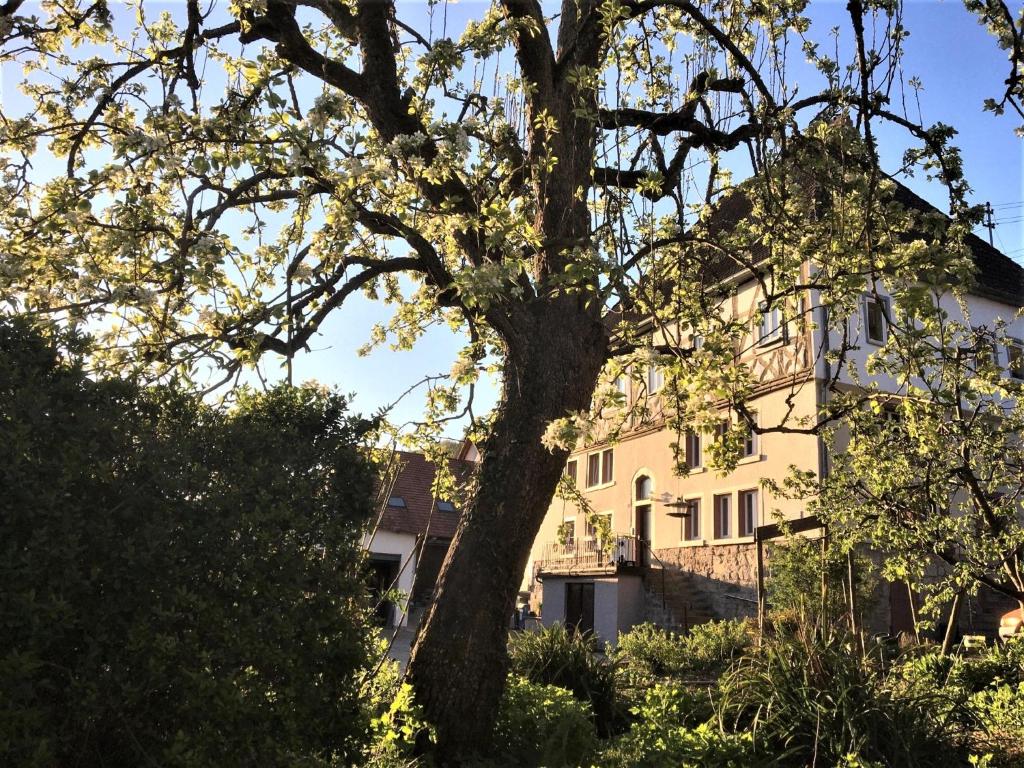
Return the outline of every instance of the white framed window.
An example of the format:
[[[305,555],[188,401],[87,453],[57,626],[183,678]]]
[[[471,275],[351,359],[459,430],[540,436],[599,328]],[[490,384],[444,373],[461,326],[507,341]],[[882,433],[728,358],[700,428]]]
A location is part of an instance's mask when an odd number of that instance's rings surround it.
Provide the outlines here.
[[[887,342],[887,318],[889,305],[887,298],[873,295],[865,295],[863,299],[863,325],[865,337],[870,343],[881,345]]]
[[[575,550],[576,538],[576,517],[569,517],[564,519],[562,524],[564,527],[564,546],[567,551]]]
[[[637,501],[646,501],[651,499],[653,494],[653,481],[649,476],[643,475],[636,479],[634,490],[634,499]]]
[[[682,538],[687,541],[692,541],[699,540],[701,535],[701,502],[700,498],[685,499],[688,516],[682,519]]]
[[[664,371],[656,365],[650,365],[647,369],[647,388],[649,395],[658,392],[664,385]]]
[[[757,506],[758,508],[758,491],[755,489],[742,491],[739,494],[739,536],[743,537],[748,536],[753,536],[758,523]]]
[[[577,483],[578,473],[578,463],[576,459],[572,459],[567,462],[565,468],[564,475],[571,480],[574,485]]]
[[[1024,379],[1024,344],[1017,340],[1011,340],[1006,344],[1007,362],[1007,369],[1011,377],[1017,379]]]
[[[587,458],[587,487],[590,488],[611,483],[613,479],[614,462],[612,449],[606,449],[604,450],[589,454]]]
[[[617,392],[625,396],[628,396],[628,384],[626,374],[620,374],[614,381],[614,386]]]
[[[725,539],[731,537],[731,494],[714,495],[713,505],[714,507],[714,539]]]
[[[759,318],[755,327],[756,342],[761,347],[785,340],[785,328],[781,309],[777,306],[769,307],[766,302],[761,301],[758,306]]]
[[[687,430],[685,436],[685,443],[684,447],[685,455],[685,461],[688,467],[693,470],[702,468],[702,455],[701,434],[694,430]]]

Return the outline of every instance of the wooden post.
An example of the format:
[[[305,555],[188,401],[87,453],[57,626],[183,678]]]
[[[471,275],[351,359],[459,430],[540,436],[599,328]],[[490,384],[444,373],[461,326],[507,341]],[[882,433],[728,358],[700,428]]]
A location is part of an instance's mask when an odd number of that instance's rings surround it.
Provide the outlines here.
[[[920,633],[918,627],[918,618],[917,611],[914,600],[914,593],[908,580],[904,582],[907,590],[909,604],[913,627],[915,642],[919,646],[921,643]]]
[[[944,656],[949,655],[952,649],[953,639],[956,632],[962,601],[964,590],[960,589],[956,594],[952,605],[942,646],[941,653]]]
[[[757,589],[757,604],[758,626],[759,634],[757,643],[761,644],[765,628],[765,618],[766,600],[764,582],[763,538],[756,537],[756,544]]]
[[[847,576],[849,593],[850,628],[855,637],[857,647],[861,657],[864,655],[864,645],[857,616],[858,608],[856,596],[855,581],[855,572],[852,554],[852,550],[847,552]]]

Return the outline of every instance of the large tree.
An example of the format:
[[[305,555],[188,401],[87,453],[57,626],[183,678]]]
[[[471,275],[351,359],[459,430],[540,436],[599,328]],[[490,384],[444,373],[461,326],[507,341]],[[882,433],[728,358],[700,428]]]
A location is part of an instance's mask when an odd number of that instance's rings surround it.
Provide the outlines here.
[[[470,339],[449,389],[436,393],[435,410],[452,405],[490,354],[502,379],[499,405],[478,431],[482,457],[475,488],[440,575],[438,597],[425,619],[408,669],[419,701],[436,727],[441,755],[452,760],[486,742],[504,681],[507,618],[533,541],[606,365],[663,364],[681,404],[676,421],[710,419],[713,399],[740,403],[752,392],[750,371],[734,362],[746,324],[720,316],[722,264],[751,270],[762,284],[765,313],[784,306],[796,322],[811,322],[813,309],[798,299],[814,288],[827,304],[850,307],[866,280],[884,274],[917,275],[920,261],[942,262],[934,274],[968,274],[968,260],[956,245],[969,218],[959,164],[944,125],[924,129],[890,106],[905,35],[897,2],[851,0],[844,46],[828,54],[813,40],[801,0],[772,4],[666,0],[567,0],[549,11],[534,0],[500,0],[456,31],[447,4],[399,5],[387,0],[237,0],[223,6],[187,0],[178,13],[152,18],[138,1],[134,18],[113,15],[105,2],[44,2],[38,19],[12,0],[0,7],[3,58],[25,68],[24,98],[6,105],[2,125],[5,252],[0,282],[15,310],[55,315],[102,331],[106,347],[96,364],[165,374],[222,369],[225,381],[268,352],[292,359],[351,294],[361,291],[397,305],[394,321],[373,335],[411,345],[427,325],[445,319]],[[875,132],[881,120],[905,130],[914,143],[905,166],[923,165],[949,186],[953,226],[916,227],[942,248],[911,249],[899,234],[915,226],[914,214],[901,211],[879,166]],[[730,200],[729,164],[752,174],[735,227],[709,226],[708,209]],[[798,94],[786,77],[795,55],[817,68],[820,91]],[[811,277],[799,265],[812,254],[819,267]],[[788,423],[769,428],[811,430],[816,425]]]

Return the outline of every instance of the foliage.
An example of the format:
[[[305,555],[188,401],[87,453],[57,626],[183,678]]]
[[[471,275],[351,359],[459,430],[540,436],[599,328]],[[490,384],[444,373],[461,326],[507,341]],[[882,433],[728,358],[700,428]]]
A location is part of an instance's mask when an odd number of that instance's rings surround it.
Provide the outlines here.
[[[772,622],[795,627],[806,622],[826,626],[847,612],[846,599],[848,568],[845,552],[840,547],[822,553],[821,542],[797,535],[792,535],[771,545],[768,578],[766,582],[767,600]],[[876,569],[868,556],[854,552],[855,589],[861,614],[869,614],[873,602],[876,583]],[[821,602],[823,577],[826,585],[826,605]]]
[[[794,764],[840,764],[851,759],[894,767],[960,765],[963,761],[963,736],[944,715],[949,708],[942,706],[945,693],[936,689],[913,693],[892,689],[869,661],[859,659],[851,639],[839,635],[816,639],[810,632],[768,640],[763,648],[740,661],[721,681],[720,713],[735,730],[752,730],[758,754],[785,753]]]
[[[697,675],[714,676],[722,671],[752,645],[753,639],[749,623],[742,620],[721,620],[695,625],[686,636],[670,633],[651,624],[640,624],[621,636],[612,656],[615,661],[633,672],[650,677]]]
[[[392,766],[412,764],[418,745],[434,741],[434,732],[424,719],[423,710],[416,702],[412,686],[403,682],[398,688],[393,699],[384,712],[371,721],[371,730],[373,738],[369,756],[368,766]]]
[[[574,697],[572,693],[559,686],[535,683],[516,675],[510,675],[507,684],[495,731],[495,759],[513,766],[548,766],[552,768],[586,765],[597,744],[597,736],[589,703]]]
[[[723,733],[717,725],[698,716],[703,707],[694,707],[695,696],[682,687],[670,685],[657,685],[647,691],[641,704],[630,710],[636,719],[627,733],[620,737],[602,754],[601,765],[628,768],[674,768],[678,766],[713,768],[751,768],[769,762],[754,755],[752,735],[748,733],[733,734]]]
[[[622,714],[617,709],[614,664],[596,655],[598,648],[592,636],[572,631],[559,623],[533,632],[521,632],[511,635],[508,647],[511,672],[536,684],[553,685],[569,690],[578,699],[590,705],[598,728],[602,735],[608,735]]]
[[[142,1],[42,3],[38,15],[21,14],[18,0],[0,5],[0,64],[22,68],[22,98],[5,102],[0,120],[0,229],[4,234],[0,295],[10,308],[94,325],[102,337],[92,364],[116,372],[230,381],[268,354],[289,360],[311,343],[337,309],[359,293],[395,307],[391,320],[367,331],[371,343],[407,348],[441,322],[468,339],[446,382],[432,381],[418,438],[427,439],[451,413],[472,411],[462,399],[492,359],[507,384],[493,419],[474,425],[476,436],[495,440],[433,610],[414,662],[426,670],[413,676],[449,721],[439,733],[470,732],[469,706],[483,710],[481,730],[493,721],[503,669],[495,664],[483,702],[468,697],[473,657],[458,676],[441,675],[445,630],[481,637],[507,593],[476,576],[480,566],[516,579],[532,535],[510,535],[549,505],[568,444],[584,434],[602,367],[611,362],[641,381],[650,365],[665,369],[670,429],[708,431],[721,421],[721,403],[742,415],[757,383],[755,371],[734,353],[748,345],[751,323],[777,309],[796,330],[827,306],[833,331],[844,327],[866,288],[892,293],[895,315],[913,317],[929,294],[970,284],[974,268],[962,243],[979,213],[964,200],[968,189],[950,125],[923,126],[892,110],[906,33],[898,3],[850,2],[849,40],[832,55],[831,30],[812,28],[805,3],[565,2],[555,21],[537,3],[497,2],[457,29],[399,3],[262,0],[173,4],[156,17]],[[905,208],[880,166],[876,137],[885,123],[912,140],[899,170],[925,172],[947,186],[951,219]],[[756,254],[762,303],[743,318],[720,311],[734,296],[715,276]],[[997,512],[1010,531],[942,530],[983,544],[979,562],[992,563],[1021,543],[1004,502]],[[742,418],[708,449],[715,463],[727,468],[737,461]],[[710,212],[741,193],[750,209],[734,227],[714,227]],[[792,54],[808,59],[816,75],[796,88],[788,64]],[[752,178],[739,190],[728,169],[732,151],[751,165]],[[813,257],[817,306],[806,306],[805,262]],[[535,484],[501,484],[525,463]],[[518,544],[480,556],[495,537]],[[461,606],[470,591],[482,609],[467,613]],[[1011,40],[1003,23],[995,30],[1001,44]],[[643,418],[646,396],[631,409]]]
[[[685,666],[685,640],[682,636],[670,632],[650,623],[643,623],[635,626],[627,632],[620,635],[617,644],[612,652],[612,657],[620,666],[645,678],[656,678],[679,674]]]
[[[141,389],[127,381],[87,379],[75,355],[84,346],[78,338],[46,340],[26,323],[5,319],[0,322],[0,568],[4,645],[0,655],[0,743],[5,764],[29,766],[158,763],[171,766],[288,765],[350,759],[359,753],[367,726],[357,691],[358,671],[367,662],[369,647],[363,584],[358,571],[360,530],[371,511],[372,470],[358,449],[361,427],[347,415],[344,398],[313,388],[278,388],[264,395],[242,392],[232,411],[217,410],[173,389]]]
[[[723,620],[707,622],[693,627],[686,639],[686,669],[696,673],[720,673],[734,660],[740,657],[753,643],[753,632],[749,622],[742,620]]]

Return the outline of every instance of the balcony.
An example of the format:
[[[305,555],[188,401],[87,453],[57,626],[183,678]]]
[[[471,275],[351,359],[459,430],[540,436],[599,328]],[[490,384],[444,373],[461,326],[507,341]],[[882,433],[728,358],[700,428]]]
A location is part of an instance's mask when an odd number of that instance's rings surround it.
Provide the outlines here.
[[[543,558],[535,564],[536,575],[610,575],[644,565],[646,558],[646,545],[635,536],[620,535],[615,537],[603,548],[598,547],[598,541],[594,539],[572,540],[566,543],[556,542],[549,542],[545,547]]]

